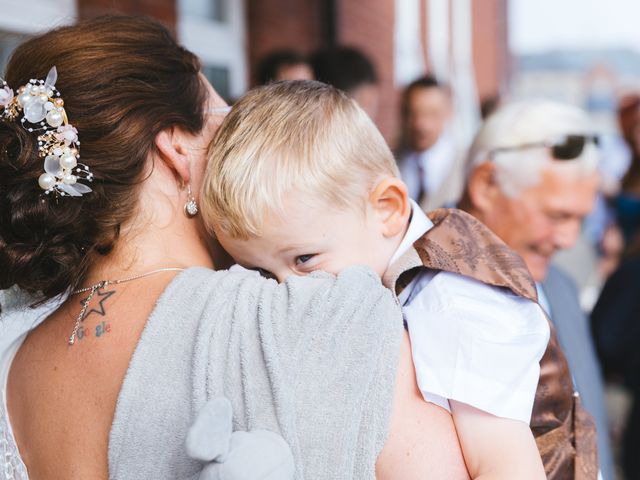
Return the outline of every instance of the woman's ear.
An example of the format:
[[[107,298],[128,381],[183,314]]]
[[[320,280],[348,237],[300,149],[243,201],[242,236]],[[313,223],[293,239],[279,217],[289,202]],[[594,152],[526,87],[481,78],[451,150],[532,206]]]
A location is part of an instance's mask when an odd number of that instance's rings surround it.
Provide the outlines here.
[[[159,152],[162,159],[169,168],[174,171],[184,184],[189,183],[191,178],[189,152],[187,146],[188,138],[181,130],[175,127],[171,127],[161,131],[156,135],[155,144]]]
[[[481,213],[485,213],[492,209],[496,201],[501,194],[500,188],[496,181],[496,164],[490,161],[486,161],[475,168],[468,179],[467,192],[471,209]]]
[[[383,235],[388,238],[403,234],[411,214],[411,207],[405,184],[399,178],[393,177],[387,177],[378,183],[369,195],[369,201],[380,223]]]

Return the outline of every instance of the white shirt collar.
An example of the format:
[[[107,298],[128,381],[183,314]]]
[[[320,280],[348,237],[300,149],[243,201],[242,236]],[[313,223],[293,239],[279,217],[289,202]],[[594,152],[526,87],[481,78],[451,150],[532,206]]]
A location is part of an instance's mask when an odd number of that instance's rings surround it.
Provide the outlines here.
[[[540,282],[536,282],[536,288],[537,290],[539,303],[550,318],[552,318],[550,304],[547,297],[543,287]]]
[[[399,246],[390,260],[389,265],[393,264],[394,262],[410,249],[413,244],[422,236],[433,227],[433,224],[415,201],[410,199],[412,210],[412,212],[408,228]]]

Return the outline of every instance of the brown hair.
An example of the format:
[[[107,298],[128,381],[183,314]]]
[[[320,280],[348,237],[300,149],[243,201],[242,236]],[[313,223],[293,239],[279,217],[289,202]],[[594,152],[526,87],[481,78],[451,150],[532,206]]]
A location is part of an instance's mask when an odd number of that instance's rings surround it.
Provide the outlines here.
[[[146,159],[155,147],[154,138],[162,130],[176,125],[191,133],[198,133],[204,126],[204,108],[208,93],[199,76],[200,65],[196,56],[178,45],[166,28],[144,17],[105,16],[76,25],[55,29],[26,41],[15,50],[6,69],[5,81],[15,90],[33,78],[42,80],[54,64],[59,72],[56,87],[61,93],[69,120],[79,132],[81,162],[89,166],[96,179],[91,185],[93,192],[80,197],[44,198],[37,179],[43,172],[43,159],[37,155],[37,134],[25,131],[18,121],[0,120],[0,290],[15,285],[29,292],[49,298],[77,286],[96,256],[109,254],[118,238],[121,225],[131,217],[137,204],[137,187],[149,171]]]

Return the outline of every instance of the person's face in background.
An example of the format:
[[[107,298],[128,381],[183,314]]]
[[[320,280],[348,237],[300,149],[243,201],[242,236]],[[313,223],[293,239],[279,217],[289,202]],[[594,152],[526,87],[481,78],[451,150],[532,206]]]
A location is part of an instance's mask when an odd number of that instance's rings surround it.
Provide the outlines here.
[[[538,185],[524,189],[517,197],[506,196],[488,173],[484,175],[472,175],[469,188],[479,187],[472,182],[486,182],[473,200],[473,214],[495,233],[523,258],[535,281],[544,281],[551,258],[557,251],[574,246],[580,233],[583,219],[593,208],[600,179],[596,172],[586,175],[569,173],[559,165],[542,169],[541,180]],[[485,168],[493,168],[489,164]]]
[[[406,127],[408,130],[408,136],[411,148],[417,151],[423,151],[432,147],[442,135],[451,116],[451,103],[448,93],[439,88],[435,87],[424,88],[418,87],[409,92],[406,113]]]
[[[636,94],[631,94],[621,98],[618,108],[618,122],[622,136],[636,156],[640,150],[640,96]]]
[[[294,64],[286,64],[279,67],[276,74],[274,81],[293,80],[314,80],[314,74],[309,64],[305,63],[298,63]]]
[[[372,83],[368,83],[358,87],[352,91],[348,93],[369,116],[373,120],[375,121],[379,108],[379,89],[377,85]]]

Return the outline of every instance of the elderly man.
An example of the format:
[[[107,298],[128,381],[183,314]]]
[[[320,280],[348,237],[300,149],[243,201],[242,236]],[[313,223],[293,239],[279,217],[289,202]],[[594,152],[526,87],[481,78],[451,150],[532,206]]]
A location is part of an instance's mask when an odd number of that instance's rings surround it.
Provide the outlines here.
[[[573,246],[579,235],[583,218],[589,213],[594,203],[598,186],[596,138],[590,134],[589,120],[581,110],[555,103],[538,101],[517,103],[505,106],[489,117],[478,133],[470,150],[467,162],[467,183],[460,207],[480,220],[523,258],[537,284],[540,302],[554,324],[561,347],[567,357],[576,392],[580,394],[585,408],[595,418],[598,434],[598,445],[601,475],[605,479],[613,479],[606,414],[604,406],[602,381],[586,319],[579,306],[576,288],[568,276],[550,264],[555,252]]]

